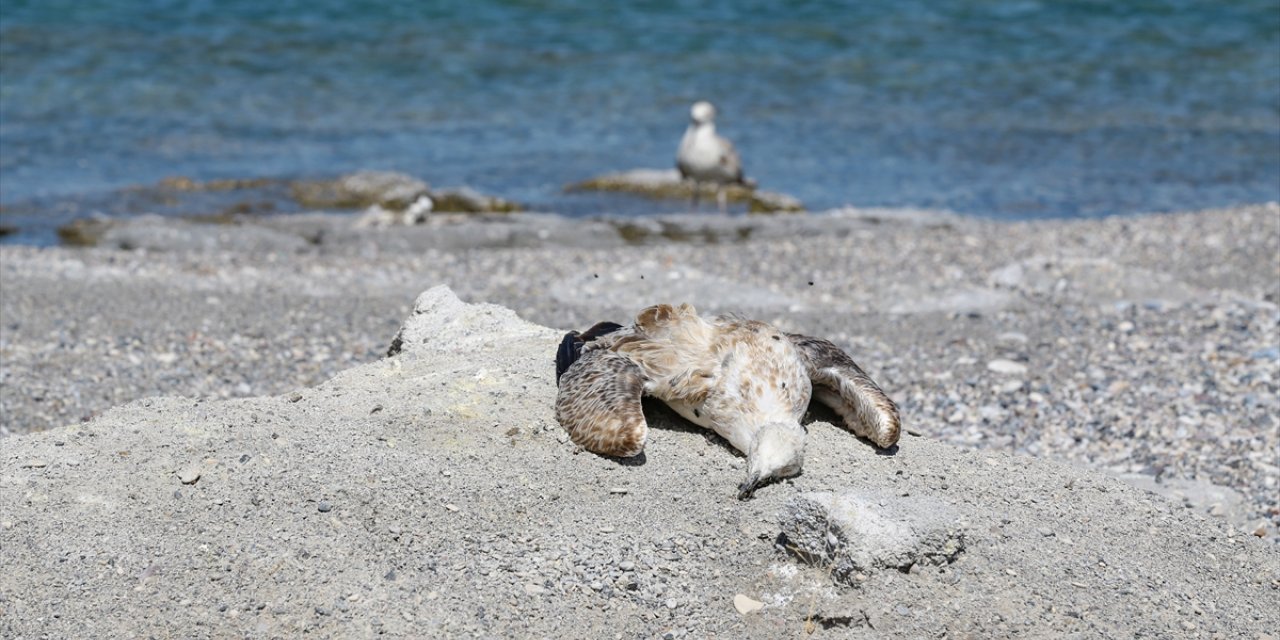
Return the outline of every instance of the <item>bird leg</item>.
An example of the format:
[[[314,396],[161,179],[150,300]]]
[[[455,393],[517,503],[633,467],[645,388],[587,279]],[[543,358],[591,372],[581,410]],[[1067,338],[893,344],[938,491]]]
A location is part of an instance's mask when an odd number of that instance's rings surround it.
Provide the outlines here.
[[[698,207],[701,189],[701,183],[694,179],[691,198],[691,210],[696,212]]]
[[[717,202],[721,214],[727,214],[727,194],[723,185],[718,185],[716,194]]]

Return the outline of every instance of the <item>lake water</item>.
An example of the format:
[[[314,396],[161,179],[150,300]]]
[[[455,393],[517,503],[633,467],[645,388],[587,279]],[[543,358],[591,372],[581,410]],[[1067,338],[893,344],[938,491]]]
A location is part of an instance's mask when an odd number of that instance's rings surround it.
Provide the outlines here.
[[[29,227],[101,207],[129,214],[117,190],[178,174],[196,179],[327,176],[358,169],[393,169],[445,186],[464,184],[532,206],[572,214],[653,209],[652,203],[565,195],[564,184],[613,170],[670,166],[691,102],[704,97],[718,104],[720,131],[736,141],[750,175],[763,187],[796,195],[812,209],[843,205],[935,207],[1000,218],[1071,217],[1193,208],[1280,199],[1280,7],[1274,0],[1077,2],[864,0],[860,2],[505,2],[477,0],[387,4],[337,0],[180,2],[164,0],[125,2],[6,0],[0,11],[0,202],[8,218]]]

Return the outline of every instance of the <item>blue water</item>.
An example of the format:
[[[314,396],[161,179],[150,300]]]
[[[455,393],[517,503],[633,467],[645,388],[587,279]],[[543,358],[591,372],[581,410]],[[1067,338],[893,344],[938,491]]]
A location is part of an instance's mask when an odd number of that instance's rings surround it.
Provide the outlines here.
[[[480,0],[389,4],[332,0],[183,2],[160,0],[125,2],[4,0],[0,8],[0,206],[25,224],[79,210],[75,202],[105,202],[119,189],[178,174],[194,178],[327,176],[358,169],[395,169],[443,186],[465,184],[542,209],[581,214],[633,205],[563,194],[562,185],[607,171],[670,165],[692,101],[705,97],[719,105],[721,131],[736,141],[750,174],[765,188],[795,194],[813,209],[840,205],[944,207],[971,214],[1009,218],[1094,216],[1280,199],[1280,5],[1274,0],[1089,2],[864,0],[858,3],[745,1],[620,3]]]

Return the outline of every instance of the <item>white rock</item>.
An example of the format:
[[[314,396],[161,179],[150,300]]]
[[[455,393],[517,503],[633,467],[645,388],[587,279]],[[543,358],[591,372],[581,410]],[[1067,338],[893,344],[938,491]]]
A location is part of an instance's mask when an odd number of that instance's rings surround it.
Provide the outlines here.
[[[743,594],[736,594],[733,600],[734,607],[739,613],[744,615],[756,612],[764,608],[764,603],[751,598]]]
[[[987,368],[991,371],[1002,374],[1011,375],[1024,375],[1027,371],[1027,366],[1020,363],[1005,359],[995,359],[987,363]]]

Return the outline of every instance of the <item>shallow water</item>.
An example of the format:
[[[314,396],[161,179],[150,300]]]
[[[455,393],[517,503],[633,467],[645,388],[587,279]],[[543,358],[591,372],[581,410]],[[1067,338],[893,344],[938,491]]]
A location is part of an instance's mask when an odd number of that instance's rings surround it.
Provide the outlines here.
[[[0,14],[0,203],[26,226],[99,209],[128,213],[115,190],[177,174],[194,178],[319,176],[369,168],[401,170],[442,186],[465,184],[542,209],[574,214],[654,208],[650,203],[565,195],[562,185],[615,169],[671,166],[690,102],[703,97],[718,103],[721,131],[737,142],[749,173],[765,188],[795,194],[813,209],[840,205],[941,207],[994,217],[1094,216],[1280,199],[1280,11],[1273,0],[1084,2],[984,1],[742,2],[657,2],[601,8],[597,2],[482,1],[381,4],[348,1],[88,2],[8,0]]]

